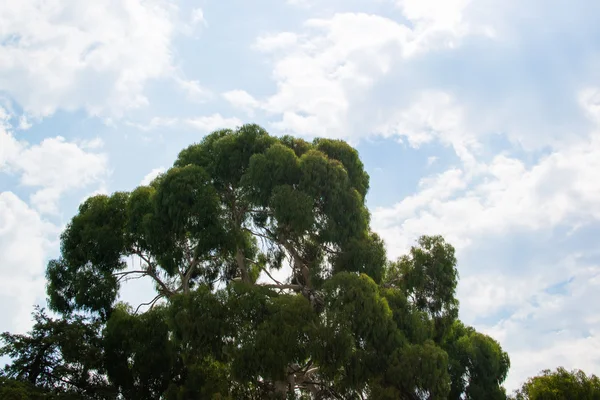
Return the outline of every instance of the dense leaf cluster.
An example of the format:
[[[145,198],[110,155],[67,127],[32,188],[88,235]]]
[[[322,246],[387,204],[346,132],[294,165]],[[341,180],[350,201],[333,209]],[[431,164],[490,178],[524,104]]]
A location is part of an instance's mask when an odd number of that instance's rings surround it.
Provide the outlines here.
[[[61,256],[47,265],[49,306],[61,317],[55,320],[38,310],[33,331],[27,336],[5,334],[3,352],[14,359],[4,372],[20,390],[43,390],[53,395],[72,395],[80,398],[171,399],[495,399],[506,398],[502,385],[509,368],[509,360],[496,341],[460,323],[455,293],[458,279],[454,249],[439,236],[423,236],[407,255],[393,262],[388,261],[382,239],[370,229],[365,199],[370,182],[356,150],[340,140],[318,139],[311,143],[292,137],[274,138],[257,125],[245,125],[236,130],[220,130],[182,151],[172,167],[150,184],[128,192],[94,196],[85,201],[61,236]],[[123,281],[142,277],[153,281],[157,295],[136,309],[116,301]]]
[[[572,399],[589,400],[600,400],[600,378],[594,375],[588,376],[583,371],[579,370],[568,371],[562,367],[555,370],[556,371],[545,370],[538,376],[531,378],[523,384],[522,388],[516,392],[512,400],[568,400]]]

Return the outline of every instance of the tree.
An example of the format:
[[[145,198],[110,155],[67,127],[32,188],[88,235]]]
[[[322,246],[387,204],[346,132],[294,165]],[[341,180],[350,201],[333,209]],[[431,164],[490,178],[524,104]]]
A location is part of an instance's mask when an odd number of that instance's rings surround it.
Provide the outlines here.
[[[593,400],[600,399],[600,379],[594,375],[587,376],[582,370],[568,371],[560,366],[555,371],[545,370],[538,376],[531,378],[523,384],[522,388],[515,393],[513,399],[518,400],[565,400],[570,399]]]
[[[78,316],[74,316],[57,320],[50,318],[43,309],[35,308],[33,315],[35,323],[29,335],[23,335],[4,333],[0,336],[0,341],[5,344],[0,349],[0,356],[8,356],[12,358],[12,364],[6,366],[1,373],[3,390],[7,391],[1,398],[10,398],[9,393],[19,398],[15,393],[20,392],[25,393],[23,398],[38,398],[66,399],[75,398],[79,395],[92,399],[114,398],[116,393],[110,390],[108,382],[104,379],[102,363],[100,362],[102,349],[99,333],[100,325],[97,321],[90,321]]]
[[[370,215],[364,203],[370,181],[356,150],[341,140],[317,139],[311,143],[292,137],[274,138],[257,125],[245,125],[236,130],[219,130],[181,152],[171,168],[148,185],[127,192],[93,196],[84,202],[61,236],[61,256],[47,265],[49,307],[70,323],[83,323],[97,334],[92,341],[99,365],[88,366],[87,346],[81,349],[80,371],[92,371],[107,381],[109,389],[128,399],[178,399],[201,398],[228,399],[302,398],[327,399],[441,399],[452,398],[487,399],[488,393],[499,393],[509,365],[507,356],[494,340],[460,324],[455,294],[458,277],[454,249],[439,236],[422,237],[406,257],[389,263],[382,239],[369,228]],[[154,283],[157,295],[135,308],[116,302],[122,281],[146,277]],[[19,349],[8,339],[4,345],[18,361],[26,352]],[[27,372],[31,364],[14,362],[13,370]],[[55,369],[74,362],[63,355]],[[87,380],[85,396],[98,385]],[[29,337],[38,335],[36,326]]]

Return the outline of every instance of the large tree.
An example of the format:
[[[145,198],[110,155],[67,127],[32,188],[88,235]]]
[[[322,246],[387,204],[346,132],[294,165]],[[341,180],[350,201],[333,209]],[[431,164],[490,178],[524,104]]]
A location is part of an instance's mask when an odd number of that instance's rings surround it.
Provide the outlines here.
[[[458,279],[454,249],[439,236],[422,237],[407,255],[394,262],[388,262],[382,239],[370,229],[365,199],[370,181],[356,150],[341,140],[317,139],[311,143],[291,137],[274,138],[257,125],[245,125],[236,130],[219,130],[181,152],[172,168],[147,185],[128,192],[94,196],[85,201],[61,236],[61,257],[50,262],[47,269],[49,306],[71,327],[88,326],[91,339],[76,349],[61,341],[57,359],[62,384],[77,377],[75,389],[85,397],[117,392],[126,399],[235,399],[292,398],[335,399],[494,399],[505,395],[501,386],[509,367],[508,357],[494,340],[459,322],[455,291]],[[148,302],[135,308],[116,302],[122,282],[135,278],[151,279],[157,292]],[[38,354],[43,348],[21,352],[15,346],[14,335],[5,335],[5,344],[16,361],[7,371],[34,384],[28,354]]]

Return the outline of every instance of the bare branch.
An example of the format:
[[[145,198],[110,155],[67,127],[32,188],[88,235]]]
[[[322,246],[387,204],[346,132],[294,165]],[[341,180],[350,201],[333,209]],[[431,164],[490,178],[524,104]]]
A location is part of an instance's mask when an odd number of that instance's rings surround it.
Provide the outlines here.
[[[296,291],[301,291],[303,287],[302,285],[296,284],[259,284],[258,286],[264,287],[267,288],[279,289],[283,290],[288,289]]]
[[[133,271],[114,272],[113,275],[114,276],[123,276],[135,273],[142,274],[147,274],[148,272],[149,271],[141,270],[137,270]]]
[[[117,283],[122,282],[120,281],[128,282],[128,281],[141,279],[147,276],[146,274],[142,275],[131,277],[126,276],[128,275],[124,275],[120,276],[117,280]]]
[[[152,309],[152,308],[157,301],[161,298],[164,297],[164,294],[160,293],[152,300],[150,302],[144,303],[139,304],[134,313],[135,314],[137,314],[141,306],[148,305],[151,306],[148,308]]]
[[[265,239],[271,241],[275,241],[278,239],[274,236],[270,236],[260,233],[248,228],[244,228],[246,231],[250,233],[263,239]],[[266,231],[270,234],[271,232],[269,231],[265,228]]]
[[[267,268],[263,268],[265,267],[261,268],[268,276],[271,280],[273,280],[276,284],[281,285],[282,285],[282,283],[274,278],[268,271]]]
[[[170,297],[175,294],[157,275],[155,269],[155,264],[150,261],[148,257],[147,257],[139,250],[133,250],[133,253],[139,256],[142,260],[146,262],[148,267],[146,272],[148,276],[151,276],[157,284],[161,287],[164,294]]]

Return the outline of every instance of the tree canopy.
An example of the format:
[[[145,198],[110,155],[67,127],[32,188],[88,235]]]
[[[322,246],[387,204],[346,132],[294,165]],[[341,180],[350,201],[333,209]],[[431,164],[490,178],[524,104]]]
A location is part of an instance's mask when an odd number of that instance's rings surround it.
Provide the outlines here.
[[[600,379],[594,375],[587,376],[582,370],[568,371],[560,366],[555,371],[545,370],[539,375],[531,378],[524,383],[521,389],[515,393],[514,400],[567,400],[571,399],[592,400],[600,400]]]
[[[34,313],[36,324],[28,335],[3,334],[2,353],[13,358],[2,375],[33,389],[76,398],[175,399],[494,399],[507,398],[502,385],[509,368],[509,358],[496,341],[458,320],[456,289],[458,278],[454,248],[439,236],[422,236],[408,254],[395,261],[388,260],[382,239],[370,227],[370,215],[365,203],[370,181],[356,150],[341,140],[317,139],[310,143],[290,136],[274,137],[257,125],[245,125],[235,130],[218,130],[180,152],[172,168],[149,184],[127,192],[93,196],[86,200],[61,235],[61,256],[47,264],[48,304],[56,319],[39,310]],[[120,287],[127,279],[147,278],[154,283],[156,295],[140,306],[118,302]]]

